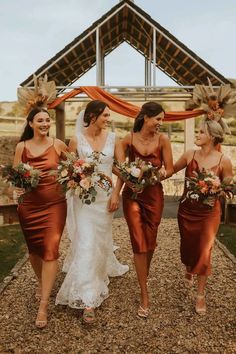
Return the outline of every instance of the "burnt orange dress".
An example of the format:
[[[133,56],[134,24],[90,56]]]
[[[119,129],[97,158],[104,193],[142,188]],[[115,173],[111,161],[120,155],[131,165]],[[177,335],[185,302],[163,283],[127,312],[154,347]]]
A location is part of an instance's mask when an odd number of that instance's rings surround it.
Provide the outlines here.
[[[160,223],[164,204],[163,190],[160,182],[153,186],[147,186],[142,193],[137,194],[137,199],[132,199],[133,191],[126,185],[123,191],[123,211],[128,225],[132,247],[134,253],[144,253],[155,250],[156,244],[158,227]],[[162,152],[159,146],[157,147],[156,151],[146,156],[139,153],[132,143],[129,148],[129,160],[132,161],[137,157],[145,161],[151,162],[155,167],[162,167]]]
[[[66,201],[60,186],[56,181],[56,176],[50,175],[50,171],[57,169],[59,158],[53,143],[50,147],[37,157],[34,157],[25,146],[22,155],[22,162],[26,163],[27,162],[32,166],[41,171],[41,177],[38,186],[30,192],[27,192],[23,197],[23,202],[19,204],[18,209],[19,220],[25,237],[28,248],[30,254],[36,254],[46,261],[56,260],[59,255],[59,243],[64,228],[66,217]]]
[[[203,204],[199,201],[185,199],[187,191],[186,182],[185,183],[184,192],[179,205],[178,214],[178,221],[181,240],[180,246],[181,260],[183,264],[187,267],[190,273],[200,275],[211,275],[211,254],[217,232],[219,227],[221,216],[221,210],[220,201],[216,200],[213,207],[208,206]],[[193,177],[193,171],[199,172],[199,167],[197,162],[194,157],[196,152],[194,152],[193,158],[186,168],[185,175],[187,177]],[[210,169],[220,177],[220,163],[223,155],[222,154],[218,164]]]

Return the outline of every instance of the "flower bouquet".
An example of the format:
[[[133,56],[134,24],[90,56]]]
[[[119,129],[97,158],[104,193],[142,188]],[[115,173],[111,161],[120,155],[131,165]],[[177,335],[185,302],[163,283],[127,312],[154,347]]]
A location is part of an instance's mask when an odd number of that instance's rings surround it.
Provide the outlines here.
[[[101,156],[101,153],[93,152],[91,156],[86,159],[78,159],[75,153],[65,153],[66,159],[60,161],[57,171],[57,179],[58,183],[62,185],[64,192],[70,191],[71,194],[76,195],[81,199],[82,203],[89,204],[95,202],[97,193],[96,186],[100,187],[108,193],[110,192],[112,185],[112,180],[107,176],[103,173],[99,171],[99,165]]]
[[[212,171],[208,171],[204,169],[198,172],[194,171],[194,177],[186,177],[186,184],[187,190],[186,197],[182,201],[182,202],[188,199],[192,200],[199,201],[203,204],[213,207],[215,203],[215,200],[222,196],[225,197],[232,198],[236,191],[235,184],[232,178],[227,178],[221,182],[218,176],[213,173]]]
[[[137,198],[137,194],[142,192],[144,188],[150,185],[154,185],[160,181],[160,177],[159,168],[153,166],[151,162],[144,161],[138,157],[133,161],[129,162],[128,158],[123,162],[115,162],[115,166],[119,171],[122,179],[126,182],[130,182],[133,186],[134,192],[132,196],[133,200]]]
[[[8,183],[12,186],[25,189],[26,192],[30,192],[33,189],[37,187],[40,179],[40,172],[38,169],[34,169],[29,163],[20,163],[16,166],[12,168],[12,165],[1,166],[0,169],[1,176],[4,180],[4,181]],[[20,204],[23,200],[23,195],[22,195],[17,199]]]

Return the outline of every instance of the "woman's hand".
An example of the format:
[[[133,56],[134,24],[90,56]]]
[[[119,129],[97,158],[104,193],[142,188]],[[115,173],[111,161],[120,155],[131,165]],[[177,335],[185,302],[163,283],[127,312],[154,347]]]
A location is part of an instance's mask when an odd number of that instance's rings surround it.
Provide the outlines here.
[[[108,210],[109,212],[113,212],[117,210],[119,208],[120,198],[119,194],[118,194],[114,191],[113,191],[110,198],[108,202]]]
[[[166,169],[163,167],[161,167],[158,172],[159,172],[160,179],[162,180],[166,178],[167,174]]]
[[[15,187],[13,191],[13,199],[16,203],[20,197],[27,192],[25,190],[24,188],[19,188]]]

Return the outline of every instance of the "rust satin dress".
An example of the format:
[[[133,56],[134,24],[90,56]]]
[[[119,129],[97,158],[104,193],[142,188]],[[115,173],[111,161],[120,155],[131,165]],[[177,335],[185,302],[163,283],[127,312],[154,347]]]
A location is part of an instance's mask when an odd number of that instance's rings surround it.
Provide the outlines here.
[[[157,183],[156,185],[146,187],[143,192],[138,194],[136,199],[132,199],[133,191],[126,185],[123,191],[123,211],[128,225],[132,247],[134,253],[144,253],[155,250],[156,245],[157,233],[159,224],[160,224],[164,203],[163,191],[161,183]],[[156,151],[146,156],[141,155],[132,143],[129,148],[129,160],[134,161],[136,157],[138,157],[146,161],[150,161],[154,166],[161,167],[162,165],[162,152],[158,145]]]
[[[220,201],[216,200],[214,205],[212,208],[197,201],[192,201],[189,199],[184,200],[187,190],[185,182],[184,192],[179,205],[178,214],[178,219],[181,241],[180,245],[181,261],[188,268],[188,272],[199,275],[211,275],[211,253],[217,231],[219,227],[221,216],[221,210]],[[199,171],[199,167],[197,162],[194,157],[195,151],[193,157],[193,158],[186,168],[185,175],[187,177],[193,177],[193,171]],[[218,164],[210,169],[220,177],[220,162],[223,155],[222,155]]]
[[[30,254],[36,254],[46,261],[56,260],[59,255],[59,243],[64,228],[66,217],[66,201],[59,184],[56,181],[55,176],[48,174],[52,169],[56,169],[59,161],[59,157],[53,144],[41,154],[35,158],[25,146],[22,155],[22,162],[26,163],[27,162],[35,168],[40,170],[42,174],[38,185],[33,191],[26,193],[23,197],[23,202],[19,204],[18,209],[19,220],[25,237],[28,248]]]

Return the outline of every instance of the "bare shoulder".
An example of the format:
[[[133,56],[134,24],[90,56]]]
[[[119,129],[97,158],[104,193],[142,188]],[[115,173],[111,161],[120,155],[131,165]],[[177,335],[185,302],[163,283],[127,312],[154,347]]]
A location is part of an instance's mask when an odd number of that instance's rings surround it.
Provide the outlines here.
[[[196,150],[192,149],[191,149],[187,150],[187,151],[183,153],[182,157],[189,163],[192,159],[194,155]]]
[[[221,161],[222,164],[225,165],[232,165],[231,159],[227,156],[225,155],[223,155]]]
[[[66,146],[66,145],[62,140],[55,138],[54,143],[55,146],[62,149],[67,147]]]
[[[168,141],[170,141],[168,136],[166,134],[162,133],[160,133],[160,137],[159,140],[160,138],[160,143],[170,142]]]
[[[22,150],[23,151],[25,143],[26,142],[22,141],[18,143],[17,142],[16,149],[17,151],[21,151]]]
[[[126,134],[124,138],[121,140],[125,143],[123,144],[130,145],[131,143],[131,133],[127,133],[129,134]]]
[[[73,144],[78,142],[78,140],[76,136],[74,136],[70,139],[70,143],[74,143]]]

